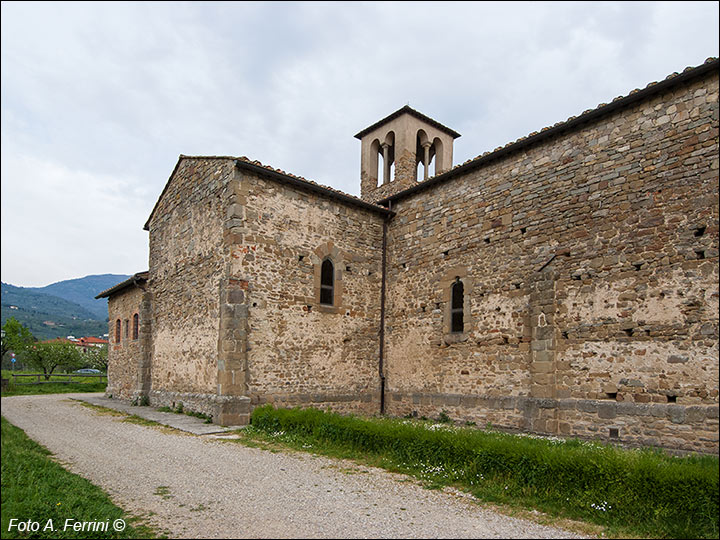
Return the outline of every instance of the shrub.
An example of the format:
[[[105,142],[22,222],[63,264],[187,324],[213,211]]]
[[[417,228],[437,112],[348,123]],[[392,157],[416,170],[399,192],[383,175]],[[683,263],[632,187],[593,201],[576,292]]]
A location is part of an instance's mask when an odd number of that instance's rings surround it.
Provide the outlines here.
[[[285,433],[303,437],[325,444],[389,458],[398,465],[425,478],[441,479],[446,482],[458,482],[470,488],[480,497],[497,499],[522,496],[538,501],[543,508],[561,508],[562,512],[606,525],[626,526],[645,534],[675,537],[718,537],[718,459],[711,456],[680,458],[668,456],[656,451],[623,450],[612,446],[575,440],[543,439],[405,420],[377,419],[368,420],[310,409],[276,409],[268,405],[253,410],[252,426],[268,433]]]

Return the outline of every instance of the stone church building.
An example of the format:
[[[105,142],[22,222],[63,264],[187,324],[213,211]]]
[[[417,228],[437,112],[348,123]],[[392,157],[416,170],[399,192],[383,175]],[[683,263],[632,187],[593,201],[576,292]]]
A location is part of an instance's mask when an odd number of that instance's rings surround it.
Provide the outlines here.
[[[149,231],[149,269],[97,295],[109,298],[110,344],[108,393],[123,400],[147,397],[152,405],[182,405],[225,425],[245,424],[257,404],[329,408],[340,412],[437,417],[443,411],[453,419],[506,429],[718,453],[718,59],[713,59],[453,167],[454,130],[407,106],[357,133],[361,148],[360,199],[243,157],[181,155],[144,228]]]

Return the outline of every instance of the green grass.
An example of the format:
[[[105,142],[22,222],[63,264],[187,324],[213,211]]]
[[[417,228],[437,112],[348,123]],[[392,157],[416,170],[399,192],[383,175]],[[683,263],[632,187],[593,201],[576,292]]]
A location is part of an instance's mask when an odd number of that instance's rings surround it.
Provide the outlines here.
[[[146,426],[157,427],[166,427],[161,424],[155,421],[146,419],[141,417],[137,415],[126,415],[123,421],[124,422],[140,425]]]
[[[2,526],[1,535],[5,538],[155,538],[154,532],[113,504],[107,495],[99,488],[81,477],[67,471],[50,458],[50,452],[27,437],[23,431],[11,424],[3,417],[1,429],[2,461]],[[108,531],[87,531],[62,530],[68,518],[77,522],[91,522],[108,523]],[[17,528],[8,529],[12,518],[22,522],[32,521],[38,523],[40,530],[31,534],[18,532]],[[123,520],[127,526],[121,533],[113,530],[114,520]],[[42,530],[51,522],[55,530]]]
[[[204,420],[206,424],[212,423],[212,416],[202,413],[185,409],[181,402],[175,409],[165,406],[157,408],[158,411],[163,412],[168,412],[178,414],[182,414],[198,418]]]
[[[187,435],[187,433],[152,420],[146,419],[140,416],[119,411],[109,408],[92,404],[79,400],[75,400],[82,406],[90,409],[101,415],[108,415],[118,417],[123,417],[122,422],[124,422],[149,427],[158,428],[167,433],[172,433],[184,435]]]
[[[13,383],[11,373],[26,374],[30,374],[37,373],[37,371],[18,371],[2,370],[2,378],[8,378],[10,382],[6,390],[2,391],[2,396],[28,395],[66,393],[91,392],[105,392],[107,384],[107,379],[101,381],[99,378],[93,377],[82,379],[78,375],[78,381],[73,380],[73,383],[53,383],[53,381],[67,380],[67,374],[55,374],[51,376],[50,382],[34,385],[19,385]],[[32,379],[23,377],[25,383]],[[45,381],[44,377],[40,380]]]
[[[558,519],[578,520],[601,526],[607,536],[670,538],[718,538],[718,458],[713,456],[672,457],[658,451],[624,450],[614,446],[572,440],[542,439],[435,423],[393,419],[365,419],[328,413],[311,409],[275,409],[265,406],[254,409],[251,428],[245,437],[281,441],[297,449],[357,460],[394,471],[414,475],[428,490],[453,485],[470,492],[480,500],[516,509],[534,508]]]

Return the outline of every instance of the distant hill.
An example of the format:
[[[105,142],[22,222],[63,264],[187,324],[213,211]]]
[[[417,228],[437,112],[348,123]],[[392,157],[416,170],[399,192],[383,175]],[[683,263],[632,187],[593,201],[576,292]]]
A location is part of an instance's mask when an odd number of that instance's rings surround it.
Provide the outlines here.
[[[28,328],[37,339],[42,340],[71,335],[78,336],[101,336],[108,332],[107,319],[107,299],[95,300],[93,296],[131,277],[126,275],[104,274],[59,282],[40,288],[24,288],[2,283],[1,288],[2,301],[1,305],[2,325],[9,317],[14,317]]]
[[[94,314],[97,319],[105,320],[108,316],[107,299],[97,299],[93,298],[101,292],[129,278],[129,275],[104,274],[102,275],[92,275],[80,278],[62,281],[43,287],[24,288],[25,290],[52,295],[77,304]]]

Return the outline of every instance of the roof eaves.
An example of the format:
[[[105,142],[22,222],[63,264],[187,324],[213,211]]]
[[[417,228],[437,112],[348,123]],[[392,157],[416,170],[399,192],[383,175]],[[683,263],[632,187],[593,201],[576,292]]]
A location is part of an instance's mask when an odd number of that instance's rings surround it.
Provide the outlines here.
[[[450,135],[455,139],[461,136],[460,134],[444,125],[412,108],[408,104],[370,126],[362,130],[353,137],[360,139],[368,133],[405,113],[409,114],[417,118],[422,120],[436,128]]]
[[[149,271],[143,271],[135,274],[126,280],[122,282],[117,284],[110,288],[103,291],[96,296],[95,299],[105,298],[110,296],[124,289],[142,282],[146,282],[149,276]]]
[[[236,158],[236,166],[247,171],[298,187],[356,206],[384,215],[393,215],[393,212],[384,207],[320,184],[287,173],[264,165],[256,161],[251,162],[245,158]]]
[[[425,189],[437,184],[445,182],[456,176],[463,174],[480,167],[490,162],[550,138],[562,132],[572,130],[581,125],[652,96],[674,86],[705,75],[718,69],[720,61],[716,58],[708,58],[705,63],[695,67],[688,67],[681,73],[673,73],[660,82],[651,82],[643,89],[635,89],[626,96],[618,97],[608,104],[600,104],[596,108],[585,111],[580,115],[533,133],[468,161],[445,172],[376,202],[380,205],[387,205],[391,202]]]

